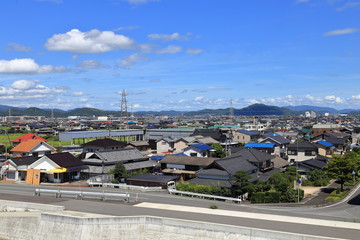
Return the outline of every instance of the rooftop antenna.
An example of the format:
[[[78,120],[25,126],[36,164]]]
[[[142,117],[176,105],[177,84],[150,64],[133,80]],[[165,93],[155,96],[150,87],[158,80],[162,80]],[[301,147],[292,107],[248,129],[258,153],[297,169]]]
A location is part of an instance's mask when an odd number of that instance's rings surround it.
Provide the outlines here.
[[[121,119],[125,121],[127,125],[128,118],[127,101],[126,97],[127,95],[124,89],[123,89],[121,93],[121,107],[120,105],[121,111]]]

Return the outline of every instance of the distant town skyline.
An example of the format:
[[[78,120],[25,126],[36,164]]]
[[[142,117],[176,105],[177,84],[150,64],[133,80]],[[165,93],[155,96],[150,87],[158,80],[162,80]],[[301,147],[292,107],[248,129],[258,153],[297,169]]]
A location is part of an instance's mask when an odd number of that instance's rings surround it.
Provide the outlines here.
[[[2,23],[0,43],[0,104],[21,107],[57,108],[66,110],[75,108],[88,107],[110,110],[120,110],[122,89],[127,92],[128,107],[130,111],[191,110],[229,108],[231,100],[233,108],[242,108],[255,103],[279,106],[290,106],[307,105],[329,107],[337,109],[360,109],[360,1],[334,0],[300,0],[278,1],[257,0],[249,1],[227,0],[104,0],[100,1],[70,0],[2,0],[0,19]]]

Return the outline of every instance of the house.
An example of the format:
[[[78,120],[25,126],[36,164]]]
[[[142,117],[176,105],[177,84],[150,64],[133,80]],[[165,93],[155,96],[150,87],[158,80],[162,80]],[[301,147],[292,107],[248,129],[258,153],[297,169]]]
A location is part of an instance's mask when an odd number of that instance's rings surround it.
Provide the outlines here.
[[[209,157],[210,155],[210,151],[214,149],[213,148],[205,144],[199,143],[197,144],[193,144],[183,150],[183,153],[188,156],[195,157]]]
[[[166,155],[161,161],[160,159],[161,169],[162,173],[180,176],[182,180],[185,180],[190,179],[195,177],[197,171],[201,169],[210,167],[214,162],[215,158],[192,157],[186,156]]]
[[[216,140],[221,143],[222,143],[226,142],[227,138],[226,134],[221,129],[217,128],[213,128],[211,129],[195,129],[193,133],[189,136],[200,136],[198,135],[205,137],[211,137],[211,138]]]
[[[27,170],[29,166],[30,165],[38,159],[39,158],[37,158],[33,156],[29,156],[27,157],[22,157],[10,159],[6,161],[1,170],[2,174],[6,180],[13,181],[24,181],[26,180]]]
[[[27,134],[26,134],[19,137],[13,140],[11,140],[12,143],[14,147],[20,143],[25,142],[29,140],[40,140],[44,142],[48,141],[47,140],[41,137],[31,133]]]
[[[80,178],[81,171],[89,168],[81,161],[81,160],[75,157],[71,154],[67,152],[63,153],[49,154],[43,156],[28,166],[28,171],[32,169],[40,170],[40,182],[51,182],[58,183],[70,181],[75,180]],[[28,173],[26,178],[30,177]]]
[[[56,150],[55,148],[40,139],[33,139],[22,142],[21,142],[9,151],[14,155],[12,156],[29,156],[40,157],[45,155],[46,154],[51,154],[55,152]]]
[[[154,168],[157,162],[153,160],[149,159],[149,157],[143,154],[135,148],[126,149],[122,149],[118,150],[97,152],[89,154],[86,159],[82,159],[83,163],[89,167],[89,171],[86,171],[90,177],[108,173],[111,169],[115,168],[116,163],[123,163],[126,170],[131,171],[136,171],[142,169],[150,169]]]
[[[290,141],[287,139],[283,137],[278,134],[272,133],[265,135],[266,138],[260,142],[263,143],[271,143],[275,144],[275,146],[273,154],[276,156],[285,157],[286,155],[287,146],[290,144]]]
[[[150,149],[149,144],[149,142],[145,141],[134,141],[130,142],[127,146],[127,147],[134,148],[138,149],[140,151],[148,151]]]
[[[319,146],[318,144],[304,141],[298,141],[298,142],[288,145],[287,151],[288,157],[289,162],[292,163],[296,162],[300,162],[311,159],[315,157],[316,157],[319,152]]]
[[[320,155],[328,157],[331,157],[333,153],[333,149],[335,148],[333,144],[328,142],[324,140],[322,140],[315,142],[318,144],[319,148],[318,147],[319,155]]]
[[[324,170],[327,164],[323,161],[315,159],[311,159],[307,160],[297,163],[298,170],[301,175],[305,177],[307,174],[309,172],[316,169],[323,170]]]
[[[257,142],[260,137],[260,135],[258,132],[246,130],[244,129],[238,129],[240,130],[233,131],[232,136],[232,141],[236,141],[240,143],[256,142]]]
[[[126,144],[126,143],[112,139],[108,138],[104,138],[106,139],[99,139],[80,145],[83,147],[83,151],[86,153],[87,152],[99,152],[103,151],[116,150],[125,148]]]
[[[250,182],[255,182],[259,180],[260,171],[265,171],[270,170],[274,167],[272,162],[273,156],[254,149],[244,149],[228,157],[223,158],[214,161],[213,167],[205,169],[199,170],[197,173],[197,177],[189,181],[190,183],[197,184],[217,186],[230,188],[233,187],[234,181],[233,179],[237,172],[241,170],[244,171],[251,176]]]
[[[252,148],[265,152],[269,154],[273,154],[274,153],[275,145],[274,143],[255,143],[249,142],[244,145],[245,148]]]
[[[156,142],[156,150],[158,154],[163,153],[171,153],[175,151],[175,142],[180,139],[170,137],[166,137],[161,139],[157,141]]]

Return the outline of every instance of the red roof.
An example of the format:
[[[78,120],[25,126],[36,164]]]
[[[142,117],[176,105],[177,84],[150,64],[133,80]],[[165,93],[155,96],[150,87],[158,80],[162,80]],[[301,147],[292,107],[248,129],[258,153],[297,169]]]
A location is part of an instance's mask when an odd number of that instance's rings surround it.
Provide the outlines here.
[[[26,134],[20,137],[13,140],[11,140],[11,142],[15,142],[19,143],[21,142],[25,142],[29,140],[35,140],[33,139],[44,141],[46,142],[47,140],[34,134],[30,133],[28,134]]]

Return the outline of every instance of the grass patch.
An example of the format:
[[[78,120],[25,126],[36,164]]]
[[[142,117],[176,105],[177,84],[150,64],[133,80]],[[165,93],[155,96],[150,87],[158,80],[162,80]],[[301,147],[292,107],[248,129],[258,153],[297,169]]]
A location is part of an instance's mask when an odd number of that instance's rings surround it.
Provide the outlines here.
[[[218,209],[218,206],[216,205],[210,205],[210,207],[208,208],[213,209]]]
[[[335,191],[331,192],[327,198],[325,198],[325,200],[332,201],[338,201],[342,199],[346,196],[349,191],[347,190],[343,191],[343,192],[338,191],[340,190],[333,190]]]

